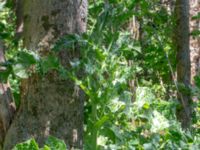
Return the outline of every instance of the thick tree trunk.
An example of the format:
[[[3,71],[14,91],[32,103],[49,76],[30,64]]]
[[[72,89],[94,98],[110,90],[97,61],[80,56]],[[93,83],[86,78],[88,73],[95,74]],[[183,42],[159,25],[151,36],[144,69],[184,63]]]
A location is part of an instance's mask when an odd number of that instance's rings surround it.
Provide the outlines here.
[[[178,92],[178,98],[181,104],[181,109],[180,107],[177,111],[177,116],[180,121],[181,121],[183,129],[184,128],[186,128],[190,126],[191,119],[190,117],[191,113],[190,104],[191,99],[190,96],[188,89],[189,89],[190,81],[190,59],[189,40],[189,0],[177,0],[176,3],[176,9],[175,7],[176,13],[176,21],[177,25],[176,30],[176,36],[177,56],[177,82],[181,85]]]
[[[14,111],[15,110],[13,106],[14,106],[12,100],[13,100],[12,95],[10,89],[10,87],[7,81],[6,81],[0,77],[0,150],[3,144],[4,138],[12,120],[13,119]],[[5,62],[4,49],[3,44],[0,40],[0,63],[4,63]],[[6,71],[6,68],[0,65],[0,73]]]
[[[4,150],[10,150],[16,143],[21,142],[30,138],[35,138],[38,143],[42,145],[48,136],[51,135],[64,140],[69,148],[77,148],[82,149],[83,139],[83,106],[84,94],[74,85],[73,81],[67,80],[61,80],[56,72],[51,72],[41,79],[37,74],[32,76],[22,82],[22,102],[21,107],[6,136],[4,146]],[[87,0],[24,0],[23,5],[23,10],[24,30],[22,34],[24,45],[28,50],[37,51],[42,55],[47,55],[50,51],[51,46],[55,43],[56,40],[66,34],[77,33],[83,33],[86,29]],[[69,51],[63,50],[60,54],[59,59],[65,66],[69,66]],[[77,53],[72,57],[76,57]]]

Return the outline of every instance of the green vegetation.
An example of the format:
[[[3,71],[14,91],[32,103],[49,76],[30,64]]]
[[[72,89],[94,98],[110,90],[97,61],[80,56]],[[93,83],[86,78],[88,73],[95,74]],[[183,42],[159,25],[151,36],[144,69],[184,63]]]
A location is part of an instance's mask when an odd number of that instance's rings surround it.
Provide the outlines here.
[[[23,143],[18,144],[12,149],[15,150],[66,150],[67,147],[66,146],[64,142],[64,141],[58,139],[54,137],[49,137],[47,140],[45,146],[44,144],[44,148],[39,148],[39,147],[35,140],[33,139],[31,139]]]
[[[194,101],[191,105],[193,111],[191,128],[187,130],[183,130],[180,123],[176,118],[176,109],[181,109],[181,105],[176,97],[176,91],[181,89],[181,83],[176,83],[174,76],[176,69],[176,52],[173,45],[174,19],[173,11],[169,11],[156,0],[144,0],[140,1],[134,0],[110,0],[106,2],[102,0],[91,1],[89,7],[88,28],[87,32],[82,35],[67,35],[59,40],[52,49],[48,56],[41,57],[35,52],[31,52],[22,48],[21,43],[15,39],[13,12],[11,6],[0,2],[0,38],[5,41],[6,49],[6,55],[7,61],[1,65],[6,67],[5,71],[0,73],[0,77],[1,81],[9,80],[16,103],[19,108],[20,104],[20,92],[19,88],[21,79],[27,78],[37,72],[41,77],[51,71],[57,71],[62,79],[72,79],[86,94],[87,99],[84,105],[84,149],[87,150],[135,150],[156,150],[167,149],[174,150],[178,149],[195,150],[199,149],[200,144],[200,105],[199,101]],[[77,51],[77,44],[80,49],[79,53],[81,57],[73,58],[70,63],[71,67],[68,70],[63,67],[57,58],[58,53],[64,49],[69,49],[70,53]],[[51,136],[47,141],[42,150],[63,150],[67,147],[63,142]],[[17,144],[14,150],[38,150],[40,149],[33,138],[25,143]],[[199,100],[200,96],[200,77],[196,75],[195,79],[196,85],[188,89],[183,89]],[[134,19],[139,23],[143,24],[139,27],[143,30],[137,33],[144,38],[135,38],[131,30],[134,30],[130,24]],[[195,31],[190,34],[195,36],[199,36],[199,32]],[[200,16],[196,16],[192,19],[198,19]],[[79,77],[79,72],[84,75]],[[134,87],[134,91],[130,90]]]

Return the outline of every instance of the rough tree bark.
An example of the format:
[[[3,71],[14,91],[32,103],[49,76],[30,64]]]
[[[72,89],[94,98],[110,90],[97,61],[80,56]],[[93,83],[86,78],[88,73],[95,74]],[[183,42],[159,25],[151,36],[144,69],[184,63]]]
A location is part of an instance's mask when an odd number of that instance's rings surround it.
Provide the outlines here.
[[[41,78],[37,74],[33,75],[26,80],[22,80],[21,91],[22,96],[21,98],[22,102],[21,103],[20,109],[7,133],[4,144],[4,150],[10,150],[15,144],[34,137],[41,146],[49,135],[51,135],[64,140],[70,149],[75,148],[82,149],[83,139],[83,106],[84,94],[74,85],[73,81],[67,80],[61,80],[56,72],[53,71],[48,73],[45,77]],[[21,23],[24,27],[22,35],[24,45],[28,50],[36,51],[42,55],[47,55],[50,53],[50,49],[57,39],[67,34],[77,33],[78,34],[85,32],[86,28],[87,0],[23,0],[23,23]],[[69,58],[69,51],[63,50],[58,57],[62,64],[69,67],[69,61],[74,57],[78,57],[78,53]]]
[[[190,102],[191,100],[190,95],[188,91],[190,84],[190,59],[189,40],[189,0],[177,0],[176,3],[175,9],[176,17],[176,40],[175,42],[177,50],[177,82],[182,85],[180,87],[184,87],[182,91],[179,87],[178,95],[178,98],[181,104],[181,109],[180,107],[177,111],[177,118],[181,121],[182,125],[183,128],[187,128],[190,126],[191,120],[191,113]]]
[[[13,118],[14,113],[13,100],[9,84],[8,83],[8,82],[1,78],[1,75],[0,77],[0,149],[1,149],[7,131]],[[4,49],[3,43],[0,39],[0,63],[4,63],[5,62]],[[0,66],[0,73],[6,71],[6,68],[1,65]]]

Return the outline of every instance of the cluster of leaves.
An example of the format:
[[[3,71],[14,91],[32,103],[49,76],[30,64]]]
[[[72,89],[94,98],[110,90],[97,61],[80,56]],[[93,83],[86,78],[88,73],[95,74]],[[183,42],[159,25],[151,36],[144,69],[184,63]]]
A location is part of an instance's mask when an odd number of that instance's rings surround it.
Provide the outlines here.
[[[170,79],[175,69],[175,52],[173,49],[173,43],[172,39],[173,33],[173,15],[168,12],[158,1],[128,1],[124,2],[116,0],[106,2],[98,0],[96,4],[90,4],[89,30],[87,36],[83,36],[86,45],[83,46],[81,55],[83,59],[80,62],[82,68],[85,68],[86,78],[83,78],[79,83],[89,98],[85,106],[85,149],[180,149],[198,149],[199,143],[199,131],[190,132],[186,132],[182,130],[180,125],[176,119],[176,108],[179,104],[174,95],[166,93],[174,90],[173,81]],[[126,25],[133,15],[139,18],[138,20],[143,19],[142,29],[145,34],[145,38],[140,41],[132,38],[130,33],[122,28]],[[137,86],[135,102],[132,102],[133,96],[127,83],[133,79],[139,82]],[[133,11],[140,6],[140,8],[137,12]],[[133,63],[129,64],[130,59]],[[167,101],[163,100],[168,97]]]
[[[199,38],[200,34],[200,30],[198,29],[194,29],[191,33],[192,36],[195,37]],[[200,13],[199,13],[191,18],[193,19],[191,20],[196,20],[198,23],[198,21],[200,18]]]
[[[81,59],[76,58],[71,64],[76,68],[84,68],[85,77],[80,79],[73,74],[76,82],[84,90],[88,97],[88,100],[85,105],[85,149],[176,149],[180,148],[185,149],[197,149],[199,145],[199,136],[198,132],[186,132],[182,130],[180,125],[176,120],[176,108],[179,104],[173,95],[168,96],[169,100],[167,101],[164,100],[166,94],[167,88],[173,89],[173,81],[169,80],[172,72],[174,72],[174,61],[175,51],[173,51],[172,39],[170,37],[173,24],[168,25],[174,19],[163,9],[151,9],[155,3],[150,3],[146,1],[130,1],[122,2],[117,0],[108,2],[100,1],[95,4],[90,4],[89,30],[87,34],[81,37],[75,36],[73,42],[69,42],[69,38],[64,39],[65,46],[69,47],[70,43],[79,43],[81,47]],[[145,37],[142,42],[146,42],[144,46],[136,40],[132,38],[130,33],[122,28],[131,19],[132,15],[143,17],[146,22],[143,27],[143,32],[146,32]],[[132,102],[133,98],[128,82],[136,78],[141,83],[137,87],[135,102]],[[139,14],[133,12],[134,8],[139,5],[142,6]],[[149,23],[159,25],[153,28]],[[161,84],[159,77],[163,79],[164,85]],[[134,61],[130,66],[129,61]],[[147,10],[154,10],[150,12]],[[165,30],[162,28],[168,28]]]
[[[4,65],[7,69],[5,72],[0,74],[1,79],[10,79],[11,83],[17,82],[17,79],[26,78],[34,72],[44,75],[51,70],[57,70],[62,78],[70,78],[76,82],[87,95],[87,99],[85,103],[85,128],[84,147],[86,150],[107,149],[143,149],[147,150],[168,149],[198,149],[200,141],[199,125],[198,118],[200,117],[199,102],[196,103],[196,121],[193,127],[195,131],[183,131],[176,119],[175,112],[176,108],[179,104],[171,91],[174,91],[173,83],[171,77],[175,67],[175,52],[173,49],[172,34],[173,30],[173,15],[161,5],[159,0],[152,0],[151,2],[147,0],[128,0],[124,1],[118,0],[111,0],[107,1],[101,0],[96,0],[95,2],[91,2],[89,6],[88,31],[82,35],[68,35],[59,40],[53,49],[50,55],[44,57],[40,57],[36,53],[25,50],[18,50],[15,53],[11,48],[11,52],[7,54],[9,59]],[[75,57],[70,61],[71,69],[66,70],[59,62],[56,54],[61,50],[65,49],[75,51],[77,44],[80,49],[80,57]],[[143,39],[134,39],[127,27],[133,15],[141,25]],[[51,137],[43,149],[67,149],[63,142]],[[17,146],[13,149],[20,150],[33,149],[38,150],[39,148],[34,140],[30,140]],[[132,80],[137,81],[135,94],[131,92],[129,84]],[[200,87],[192,90],[198,95]],[[76,76],[80,72],[84,72],[82,77]],[[197,76],[197,85],[199,84],[199,80]]]
[[[12,10],[11,12],[11,7],[12,7],[10,3],[7,1],[0,1],[0,37],[1,41],[3,39],[7,47],[8,46],[10,47],[16,44],[13,40],[14,34],[15,34],[13,28],[14,28],[14,24],[13,23],[15,19],[15,15],[14,14]]]
[[[52,137],[50,136],[47,140],[43,148],[39,148],[39,147],[35,140],[33,139],[31,139],[23,143],[20,143],[16,145],[13,149],[14,150],[67,150],[67,146],[65,145],[64,141],[58,139],[54,137]]]
[[[6,58],[8,59],[13,58],[15,54],[17,51],[17,41],[15,38],[15,15],[13,9],[13,2],[10,0],[1,0],[0,3],[0,41],[4,44],[5,48]],[[10,82],[12,91],[14,98],[15,96],[16,104],[18,105],[20,100],[19,99],[20,95],[19,90],[19,80],[13,79],[11,75],[10,76],[9,78]],[[0,65],[1,67],[2,65],[7,69],[3,71],[5,72],[0,71],[0,81],[3,82],[5,81],[11,72],[10,73],[11,67],[10,61],[9,61],[5,63]]]

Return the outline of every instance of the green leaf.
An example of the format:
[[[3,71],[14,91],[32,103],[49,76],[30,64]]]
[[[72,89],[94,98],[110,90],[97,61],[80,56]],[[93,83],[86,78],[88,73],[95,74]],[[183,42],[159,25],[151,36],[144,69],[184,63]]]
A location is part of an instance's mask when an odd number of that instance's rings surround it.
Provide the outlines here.
[[[139,46],[135,46],[131,48],[133,48],[133,49],[140,53],[141,53],[141,47]]]
[[[81,37],[79,35],[75,34],[69,34],[62,38],[58,41],[57,42],[53,48],[53,51],[57,52],[63,49],[68,49],[66,50],[74,49],[75,47],[75,43],[79,42],[80,40],[81,42]]]
[[[200,76],[196,76],[194,77],[195,83],[200,89]]]
[[[96,129],[98,129],[110,118],[107,116],[103,116],[100,120],[96,122],[94,126],[95,126]]]
[[[18,58],[17,62],[22,64],[28,66],[32,65],[36,63],[38,58],[37,57],[37,56],[32,53],[24,51],[21,51],[20,53],[19,51]]]
[[[2,2],[0,2],[0,10],[1,12],[4,7],[6,2],[6,1]]]
[[[9,76],[12,72],[12,68],[11,64],[3,63],[1,64],[0,62],[0,82],[7,82],[7,80]]]
[[[38,144],[36,143],[34,139],[31,139],[23,143],[18,144],[12,149],[15,150],[39,150]]]
[[[60,140],[54,137],[50,136],[47,141],[46,144],[51,150],[66,150],[67,148],[63,140]]]
[[[153,145],[152,143],[145,143],[144,145],[143,143],[144,150],[154,150]]]
[[[0,2],[0,11],[2,11],[6,3],[6,1],[2,1],[4,2]]]
[[[191,33],[192,36],[200,36],[200,30],[193,30]]]
[[[60,65],[57,57],[50,55],[50,56],[43,58],[40,63],[41,67],[41,69],[44,74],[51,70],[55,70],[53,69],[58,70],[59,70],[59,67]]]
[[[200,11],[198,14],[192,17],[193,21],[194,20],[200,19]]]
[[[51,150],[51,148],[46,145],[43,147],[45,148],[41,148],[41,150]]]
[[[20,78],[28,78],[28,74],[26,70],[27,70],[27,67],[26,67],[21,64],[17,64],[13,66],[13,71],[16,76]]]
[[[107,138],[108,136],[110,140],[111,139],[114,143],[116,140],[115,133],[112,131],[114,130],[112,130],[108,127],[104,127],[102,131],[101,129],[101,134],[102,132],[104,136],[105,135]]]

